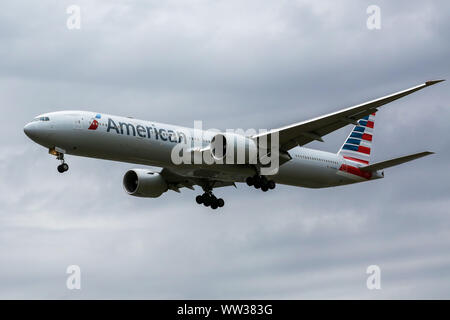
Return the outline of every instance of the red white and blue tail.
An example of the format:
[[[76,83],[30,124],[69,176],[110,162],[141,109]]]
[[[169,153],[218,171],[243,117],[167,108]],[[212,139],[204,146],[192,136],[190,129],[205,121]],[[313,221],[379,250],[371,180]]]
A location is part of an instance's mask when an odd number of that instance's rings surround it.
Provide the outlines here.
[[[364,165],[368,165],[370,160],[370,156],[372,145],[375,113],[372,114],[363,118],[358,121],[358,125],[355,126],[345,142],[337,154],[342,155],[346,159],[355,162],[355,164]]]

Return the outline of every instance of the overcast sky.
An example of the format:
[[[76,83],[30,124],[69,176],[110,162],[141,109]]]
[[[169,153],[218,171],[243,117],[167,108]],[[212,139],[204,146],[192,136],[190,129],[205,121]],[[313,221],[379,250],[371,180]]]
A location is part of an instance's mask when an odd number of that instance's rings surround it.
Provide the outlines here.
[[[140,199],[127,196],[121,185],[123,173],[136,165],[67,156],[70,171],[62,176],[56,172],[57,161],[23,134],[23,126],[38,114],[55,110],[81,109],[189,126],[202,119],[206,128],[271,128],[307,119],[435,79],[450,78],[449,1],[441,1],[181,1],[6,1],[0,11],[0,103],[2,114],[0,168],[0,298],[268,298],[377,298],[450,298],[450,130],[449,85],[447,81],[385,106],[377,115],[373,151],[375,162],[427,149],[437,154],[385,171],[385,179],[342,187],[318,190],[280,186],[267,194],[244,185],[216,190],[216,194],[226,200],[225,208],[215,211],[196,204],[194,199],[201,191],[168,192],[158,199]],[[309,146],[336,153],[351,128],[346,127]],[[81,266],[81,291],[66,289],[66,268],[70,265]],[[366,267],[376,264],[381,268],[381,290],[366,289]],[[81,7],[81,30],[68,30],[66,8],[73,3]],[[368,30],[366,8],[373,3],[381,8],[381,30]]]

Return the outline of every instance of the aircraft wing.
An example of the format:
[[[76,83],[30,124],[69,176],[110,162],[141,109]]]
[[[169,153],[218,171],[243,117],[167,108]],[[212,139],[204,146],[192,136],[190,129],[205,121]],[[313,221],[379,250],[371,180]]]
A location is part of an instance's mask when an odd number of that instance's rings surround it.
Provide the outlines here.
[[[253,136],[253,138],[261,137],[278,131],[280,148],[282,151],[286,151],[297,146],[301,146],[306,144],[315,140],[322,141],[322,137],[349,124],[357,124],[358,120],[377,111],[379,107],[415,92],[424,88],[445,80],[429,81],[414,87],[354,106],[350,107],[309,120],[297,123],[276,129],[271,130],[265,133]]]

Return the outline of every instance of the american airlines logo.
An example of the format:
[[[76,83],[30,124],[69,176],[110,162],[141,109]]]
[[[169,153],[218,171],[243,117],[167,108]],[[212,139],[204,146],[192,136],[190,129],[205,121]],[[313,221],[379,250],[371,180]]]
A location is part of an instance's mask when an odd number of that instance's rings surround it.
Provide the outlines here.
[[[96,130],[98,128],[98,124],[99,124],[97,120],[94,119],[91,123],[88,129],[91,130]]]
[[[96,130],[98,127],[99,123],[97,119],[101,119],[101,115],[99,114],[98,113],[90,124],[89,128],[87,129],[92,130]]]
[[[108,117],[107,133],[113,131],[117,133],[122,135],[135,136],[142,138],[146,138],[150,139],[153,138],[157,140],[167,141],[175,143],[181,143],[183,140],[186,144],[186,136],[183,132],[179,131],[169,130],[171,129],[158,128],[154,125],[149,126],[139,125],[135,125],[131,123],[121,122],[116,123],[115,121]],[[93,123],[95,122],[91,123],[91,127],[95,124]]]

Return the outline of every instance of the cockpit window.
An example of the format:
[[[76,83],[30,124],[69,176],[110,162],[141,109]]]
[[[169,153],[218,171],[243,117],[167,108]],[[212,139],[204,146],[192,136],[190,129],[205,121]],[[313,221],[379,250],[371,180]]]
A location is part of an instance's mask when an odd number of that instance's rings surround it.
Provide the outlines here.
[[[33,120],[34,121],[50,121],[49,117],[38,117]]]

